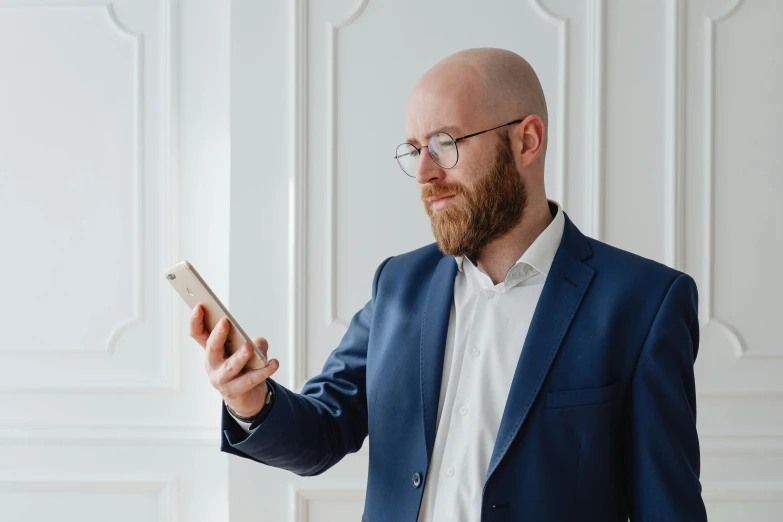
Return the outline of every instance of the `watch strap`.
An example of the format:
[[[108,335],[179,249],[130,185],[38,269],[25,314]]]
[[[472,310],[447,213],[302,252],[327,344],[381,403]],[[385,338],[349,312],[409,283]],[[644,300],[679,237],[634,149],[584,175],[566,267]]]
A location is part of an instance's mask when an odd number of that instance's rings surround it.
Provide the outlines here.
[[[266,417],[274,402],[275,392],[274,384],[268,378],[267,383],[267,393],[265,399],[265,406],[255,415],[247,417],[244,417],[238,414],[227,404],[225,404],[226,408],[232,416],[241,421],[246,422],[250,422],[251,424],[248,429],[253,429],[259,425]]]
[[[268,415],[274,405],[276,392],[274,383],[269,379],[267,379],[268,390],[264,408],[257,414],[249,427],[250,431],[258,427]]]

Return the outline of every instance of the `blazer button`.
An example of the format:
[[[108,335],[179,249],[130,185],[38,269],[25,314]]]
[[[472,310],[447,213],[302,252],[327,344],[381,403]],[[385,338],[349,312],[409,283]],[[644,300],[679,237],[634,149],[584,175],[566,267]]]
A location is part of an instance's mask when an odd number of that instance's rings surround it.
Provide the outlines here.
[[[420,473],[417,472],[413,474],[412,481],[413,485],[415,488],[419,488],[421,484],[421,478],[422,478]]]

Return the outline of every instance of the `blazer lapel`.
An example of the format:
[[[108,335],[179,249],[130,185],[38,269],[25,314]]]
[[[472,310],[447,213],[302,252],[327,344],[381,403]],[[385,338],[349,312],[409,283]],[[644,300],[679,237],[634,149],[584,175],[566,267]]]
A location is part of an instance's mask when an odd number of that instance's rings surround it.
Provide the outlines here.
[[[533,316],[514,375],[486,476],[487,481],[501,461],[521,427],[539,391],[564,337],[573,319],[594,274],[594,270],[580,261],[590,256],[591,250],[587,240],[566,215],[563,237],[557,251]]]
[[[431,459],[435,436],[435,428],[442,376],[445,347],[457,269],[456,260],[451,256],[444,256],[439,262],[431,279],[425,302],[420,343],[420,375],[422,411],[428,463]]]

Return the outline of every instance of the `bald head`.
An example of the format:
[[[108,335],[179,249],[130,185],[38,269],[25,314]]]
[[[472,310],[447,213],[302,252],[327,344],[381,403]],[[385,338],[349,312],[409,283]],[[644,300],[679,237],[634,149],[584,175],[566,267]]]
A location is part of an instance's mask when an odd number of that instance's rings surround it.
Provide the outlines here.
[[[493,48],[478,48],[464,50],[451,55],[438,62],[422,76],[420,83],[437,82],[440,76],[452,78],[456,76],[463,82],[476,82],[475,88],[483,97],[478,101],[484,110],[496,120],[512,115],[523,116],[529,114],[537,114],[547,126],[547,109],[543,91],[536,73],[525,59],[509,50]]]
[[[529,63],[522,57],[508,50],[493,48],[476,48],[461,51],[442,59],[424,73],[412,91],[408,103],[408,120],[409,132],[424,132],[436,130],[433,126],[451,124],[458,119],[470,126],[464,131],[473,132],[533,114],[537,115],[543,122],[544,129],[548,129],[548,118],[545,97],[537,75]],[[426,122],[413,122],[411,110],[422,116],[423,104],[437,102],[437,108]],[[546,147],[547,140],[545,131],[542,152]],[[425,128],[417,128],[422,124]]]

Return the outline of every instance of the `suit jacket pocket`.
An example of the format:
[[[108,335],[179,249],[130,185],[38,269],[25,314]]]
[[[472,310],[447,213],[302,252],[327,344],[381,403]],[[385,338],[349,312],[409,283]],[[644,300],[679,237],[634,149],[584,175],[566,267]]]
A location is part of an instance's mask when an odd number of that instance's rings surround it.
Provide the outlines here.
[[[599,404],[611,401],[621,390],[621,381],[618,381],[613,384],[608,386],[597,388],[559,391],[547,392],[546,409],[551,409]]]

